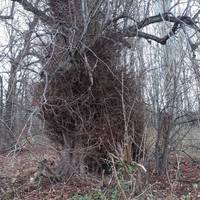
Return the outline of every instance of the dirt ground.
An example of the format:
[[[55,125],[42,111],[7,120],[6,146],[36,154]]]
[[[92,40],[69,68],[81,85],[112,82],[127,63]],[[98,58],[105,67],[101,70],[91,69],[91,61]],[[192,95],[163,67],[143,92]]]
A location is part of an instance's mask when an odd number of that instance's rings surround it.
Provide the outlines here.
[[[36,185],[31,182],[31,180],[37,170],[38,164],[41,160],[46,159],[49,161],[55,160],[56,156],[55,152],[53,150],[40,146],[35,147],[29,147],[29,150],[23,150],[20,152],[16,152],[16,154],[4,154],[6,153],[0,155],[0,199],[3,200],[41,200],[39,199],[45,200],[68,199],[75,193],[80,192],[78,193],[84,192],[90,189],[91,185],[80,181],[80,180],[57,183],[54,184],[47,180],[43,180],[45,181],[39,185]]]
[[[44,183],[37,185],[32,184],[31,179],[34,175],[37,169],[38,163],[40,160],[45,159],[50,162],[56,160],[56,153],[51,149],[41,146],[34,147],[30,147],[14,154],[0,154],[0,200],[5,200],[67,200],[75,194],[86,194],[94,188],[99,186],[94,184],[94,182],[77,179],[69,180],[54,184],[49,181],[44,181]],[[181,156],[177,156],[173,155],[170,160],[169,169],[166,176],[157,176],[153,169],[149,170],[148,175],[146,175],[146,179],[147,183],[143,189],[143,194],[134,199],[160,200],[161,199],[177,200],[181,199],[186,200],[200,199],[200,165],[199,161],[194,159],[192,160],[188,157],[183,155]]]

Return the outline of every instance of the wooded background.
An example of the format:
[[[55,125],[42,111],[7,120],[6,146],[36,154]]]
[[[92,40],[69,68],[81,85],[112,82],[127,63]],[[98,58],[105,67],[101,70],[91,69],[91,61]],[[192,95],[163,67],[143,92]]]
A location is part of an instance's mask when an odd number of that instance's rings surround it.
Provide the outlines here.
[[[102,167],[102,162],[98,158],[109,158],[108,153],[111,152],[119,156],[120,152],[126,159],[147,160],[146,156],[154,160],[157,171],[161,173],[165,171],[170,153],[176,150],[190,131],[192,126],[198,126],[200,114],[200,69],[199,62],[200,26],[199,22],[200,6],[200,0],[108,0],[10,0],[3,0],[0,4],[0,33],[1,37],[0,44],[0,146],[3,151],[14,149],[33,139],[35,135],[45,134],[70,155],[65,154],[65,166],[72,158],[74,165],[82,163],[92,169],[98,164],[98,169]],[[151,132],[152,128],[155,141],[152,152],[146,150],[146,140],[152,137]]]

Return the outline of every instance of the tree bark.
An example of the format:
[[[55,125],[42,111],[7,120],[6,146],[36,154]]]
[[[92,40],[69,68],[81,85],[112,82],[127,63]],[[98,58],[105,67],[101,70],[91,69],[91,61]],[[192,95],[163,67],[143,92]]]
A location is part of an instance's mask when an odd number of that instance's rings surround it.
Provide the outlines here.
[[[11,64],[11,68],[9,77],[8,86],[6,97],[5,107],[4,120],[5,126],[4,124],[4,129],[5,135],[4,133],[6,147],[7,146],[11,146],[16,140],[14,133],[14,124],[15,116],[14,118],[15,104],[16,85],[17,67],[15,64]]]

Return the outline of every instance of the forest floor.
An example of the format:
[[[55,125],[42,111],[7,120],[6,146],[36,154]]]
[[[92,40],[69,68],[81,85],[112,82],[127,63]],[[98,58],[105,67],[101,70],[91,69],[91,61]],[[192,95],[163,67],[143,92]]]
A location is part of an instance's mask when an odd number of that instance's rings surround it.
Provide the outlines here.
[[[38,160],[46,159],[50,162],[55,160],[56,155],[54,151],[46,147],[38,146],[22,150],[22,151],[15,154],[0,154],[0,200],[65,200],[69,199],[78,200],[91,200],[95,199],[110,200],[120,199],[115,196],[105,197],[100,198],[97,194],[96,198],[93,191],[93,197],[90,195],[92,191],[102,190],[102,186],[99,182],[88,180],[75,179],[53,184],[49,180],[39,185],[33,185],[31,181],[37,169],[38,164]],[[169,166],[168,172],[166,176],[157,176],[154,172],[154,170],[150,170],[146,179],[146,183],[141,194],[137,194],[137,197],[131,199],[165,200],[163,199],[173,200],[180,199],[187,200],[200,199],[200,164],[197,160],[193,160],[183,156],[180,157],[172,156]]]

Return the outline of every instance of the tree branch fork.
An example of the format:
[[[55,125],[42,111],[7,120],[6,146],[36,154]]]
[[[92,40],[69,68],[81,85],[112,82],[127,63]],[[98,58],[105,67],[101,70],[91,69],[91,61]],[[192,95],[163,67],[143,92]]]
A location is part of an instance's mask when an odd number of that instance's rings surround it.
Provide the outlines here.
[[[160,14],[153,16],[147,17],[139,22],[135,22],[131,17],[125,14],[122,14],[111,20],[107,22],[104,26],[104,30],[111,26],[113,23],[117,23],[120,19],[129,19],[134,21],[134,25],[133,25],[121,30],[118,30],[115,34],[119,39],[119,37],[124,38],[137,37],[146,39],[148,42],[153,41],[154,41],[163,45],[165,45],[169,38],[170,38],[176,34],[176,32],[184,26],[188,26],[194,30],[198,32],[200,32],[200,28],[197,26],[195,21],[200,13],[199,9],[198,12],[192,17],[184,15],[175,17],[172,13],[168,12],[161,14]],[[26,10],[31,12],[36,15],[45,23],[49,25],[52,25],[54,21],[56,20],[49,16],[44,12],[33,6],[29,1],[25,0],[10,0],[13,2],[10,16],[0,16],[0,19],[11,19],[14,8],[14,3],[16,2],[22,5],[22,7]],[[155,35],[144,32],[142,29],[150,25],[157,23],[161,23],[163,22],[169,22],[173,23],[171,30],[163,37],[159,37]]]

